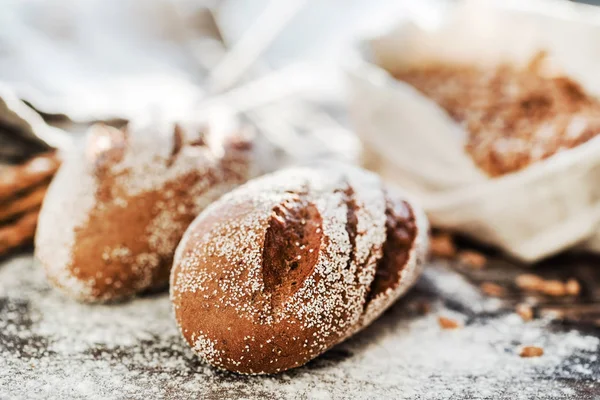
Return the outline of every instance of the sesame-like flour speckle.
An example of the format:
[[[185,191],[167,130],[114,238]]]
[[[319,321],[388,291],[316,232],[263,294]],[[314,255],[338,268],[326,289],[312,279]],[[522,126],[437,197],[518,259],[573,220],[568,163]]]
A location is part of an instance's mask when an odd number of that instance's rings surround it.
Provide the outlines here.
[[[452,299],[420,285],[366,329],[303,367],[275,376],[241,376],[216,370],[202,363],[180,337],[175,324],[167,293],[162,293],[115,305],[85,305],[70,300],[48,286],[40,266],[29,256],[21,256],[0,264],[0,399],[177,399],[188,398],[221,399],[229,398],[260,399],[318,398],[323,399],[453,399],[462,398],[485,399],[551,399],[592,398],[599,392],[600,364],[597,358],[599,343],[598,337],[564,329],[552,329],[545,319],[525,323],[515,314],[481,305],[458,275],[452,281]],[[446,307],[459,301],[468,304],[471,310],[485,309],[487,317],[470,318]],[[437,314],[465,321],[463,329],[449,331],[438,328]],[[517,356],[520,345],[536,345],[545,348],[543,357],[525,359]],[[427,276],[440,277],[440,285],[455,273],[433,265],[428,267]],[[432,301],[433,308],[429,315],[421,316],[412,307],[425,297]]]

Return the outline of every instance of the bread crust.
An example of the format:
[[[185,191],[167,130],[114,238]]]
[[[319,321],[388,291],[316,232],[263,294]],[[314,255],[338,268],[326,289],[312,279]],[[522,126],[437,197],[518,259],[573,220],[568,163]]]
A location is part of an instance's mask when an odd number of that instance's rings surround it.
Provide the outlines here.
[[[465,150],[479,167],[492,178],[519,171],[535,163],[553,156],[565,150],[579,146],[595,138],[600,131],[600,100],[591,95],[578,83],[567,76],[547,73],[543,68],[548,55],[541,51],[531,61],[527,69],[508,64],[502,64],[492,68],[483,68],[472,65],[435,63],[396,72],[396,78],[409,84],[434,101],[467,131]]]
[[[148,289],[162,288],[167,285],[174,251],[187,226],[204,207],[232,188],[246,181],[252,174],[252,137],[236,129],[226,130],[210,124],[204,125],[135,125],[122,129],[99,125],[92,127],[85,140],[76,152],[67,156],[50,187],[42,208],[36,240],[36,256],[44,267],[50,281],[68,295],[83,301],[109,301],[122,299]]]
[[[288,169],[253,180],[222,197],[194,220],[178,247],[171,276],[171,296],[177,321],[183,336],[197,353],[216,367],[247,374],[275,373],[302,365],[367,325],[378,316],[413,284],[418,276],[427,250],[427,223],[423,212],[400,192],[385,188],[376,175],[354,167],[335,163],[321,163],[315,165]]]

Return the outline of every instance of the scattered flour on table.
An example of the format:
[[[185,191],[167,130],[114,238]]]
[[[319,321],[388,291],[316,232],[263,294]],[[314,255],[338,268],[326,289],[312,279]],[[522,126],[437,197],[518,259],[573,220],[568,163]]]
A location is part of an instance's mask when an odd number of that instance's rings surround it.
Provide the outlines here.
[[[444,308],[441,302],[436,302],[430,315],[418,316],[408,311],[407,300],[402,301],[363,332],[326,353],[307,366],[272,377],[245,377],[215,370],[205,365],[194,356],[180,337],[175,326],[168,295],[160,294],[141,298],[128,303],[109,305],[86,305],[73,302],[47,286],[41,269],[27,256],[20,256],[0,265],[0,399],[44,399],[48,398],[103,399],[255,398],[308,398],[327,399],[350,398],[402,399],[499,398],[573,398],[583,389],[591,393],[599,392],[600,367],[598,358],[599,338],[574,331],[557,332],[547,329],[548,321],[540,320],[524,323],[516,314],[505,314],[472,323],[464,316]],[[466,327],[456,330],[441,330],[436,323],[439,314],[466,321]],[[534,345],[544,347],[543,357],[525,359],[518,356],[520,345]]]

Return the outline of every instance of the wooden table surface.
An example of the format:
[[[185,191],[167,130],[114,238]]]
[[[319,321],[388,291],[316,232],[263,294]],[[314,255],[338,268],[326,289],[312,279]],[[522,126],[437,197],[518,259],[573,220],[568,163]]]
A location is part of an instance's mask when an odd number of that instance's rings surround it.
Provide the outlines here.
[[[167,293],[154,293],[126,303],[107,305],[83,305],[66,298],[48,286],[41,270],[28,251],[4,259],[0,267],[0,399],[70,398],[106,399],[257,398],[295,398],[460,399],[567,398],[590,399],[600,397],[600,296],[598,259],[587,257],[560,257],[533,269],[543,277],[564,279],[575,277],[583,284],[579,297],[551,298],[526,296],[514,284],[514,276],[531,271],[499,257],[491,257],[486,268],[475,270],[451,261],[432,260],[415,288],[368,328],[303,367],[272,377],[248,377],[215,370],[198,360],[183,342],[175,328]],[[514,312],[514,305],[528,297],[537,303],[534,321],[524,322]],[[479,283],[494,281],[507,289],[504,298],[492,298],[480,293]],[[518,351],[522,345],[538,345],[544,348],[545,354],[538,358],[521,358]],[[464,325],[457,330],[443,330],[438,324],[439,315],[454,319]]]

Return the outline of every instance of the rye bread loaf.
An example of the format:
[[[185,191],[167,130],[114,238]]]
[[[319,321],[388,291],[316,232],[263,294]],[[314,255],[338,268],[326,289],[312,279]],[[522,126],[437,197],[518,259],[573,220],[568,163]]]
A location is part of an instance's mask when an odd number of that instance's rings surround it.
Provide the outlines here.
[[[246,374],[275,373],[302,365],[372,322],[414,283],[420,272],[427,249],[427,222],[422,210],[399,192],[386,188],[375,174],[347,165],[326,163],[288,169],[253,180],[222,197],[197,217],[187,230],[177,250],[171,277],[171,296],[178,325],[184,338],[197,353],[216,367]]]
[[[81,146],[66,158],[50,187],[41,211],[36,239],[36,255],[45,269],[50,281],[68,295],[83,301],[104,301],[120,299],[147,290],[166,286],[175,249],[186,228],[204,207],[234,187],[246,181],[253,172],[252,135],[226,120],[212,120],[199,123],[177,124],[167,123],[159,124],[139,123],[120,129],[99,125],[91,128]]]
[[[569,77],[562,75],[548,75],[542,69],[546,54],[542,52],[533,58],[528,68],[518,68],[508,64],[490,68],[484,68],[471,65],[433,64],[398,72],[395,77],[414,87],[435,102],[467,131],[465,149],[479,167],[490,176],[494,177],[518,171],[561,152],[588,142],[600,134],[600,99],[592,96],[578,83]]]

